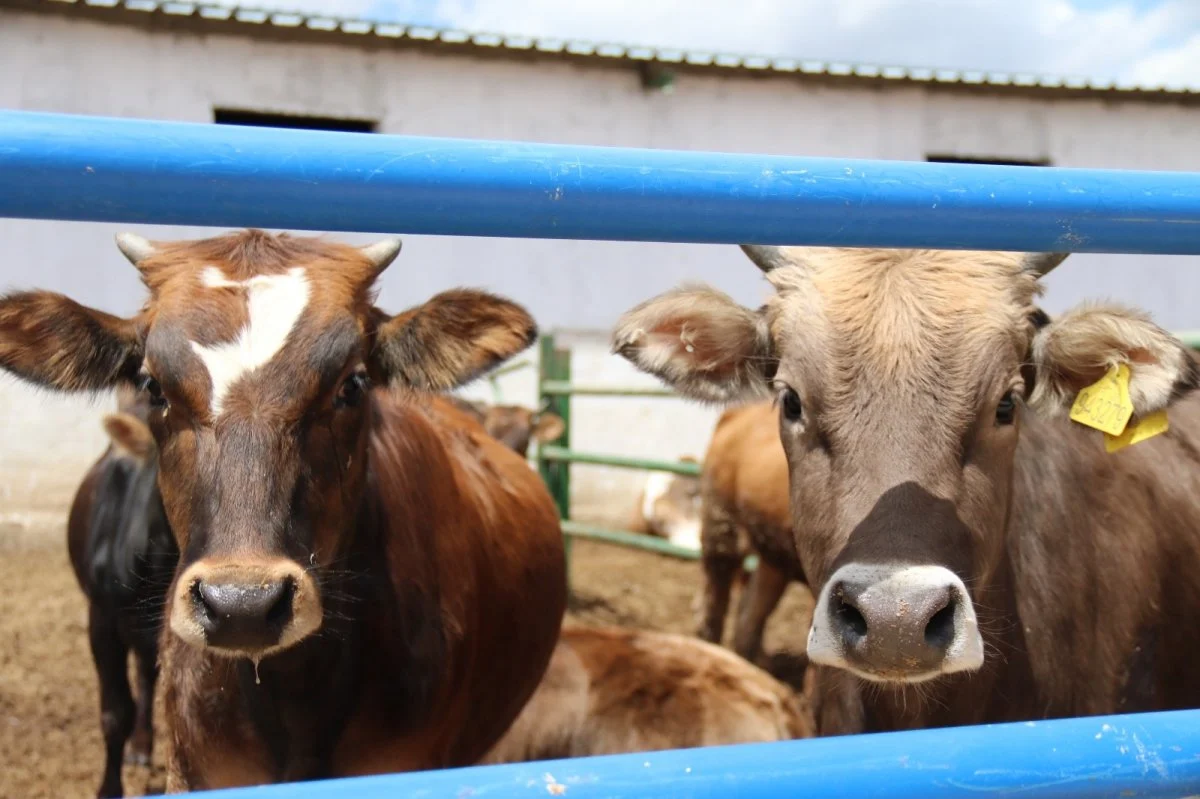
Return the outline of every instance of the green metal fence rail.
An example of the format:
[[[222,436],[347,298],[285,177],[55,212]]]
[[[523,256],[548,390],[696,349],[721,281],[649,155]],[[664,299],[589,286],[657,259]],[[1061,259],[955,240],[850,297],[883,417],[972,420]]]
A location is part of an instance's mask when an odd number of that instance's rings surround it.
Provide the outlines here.
[[[575,451],[570,448],[570,409],[572,396],[641,397],[677,398],[677,393],[666,389],[649,387],[615,387],[575,385],[571,380],[571,353],[569,348],[559,348],[553,334],[544,334],[540,341],[539,390],[539,405],[560,416],[564,422],[564,433],[556,443],[539,446],[537,456],[538,469],[553,496],[559,511],[567,547],[568,567],[570,562],[571,542],[574,538],[583,538],[690,560],[698,560],[701,551],[673,544],[663,538],[624,530],[614,530],[572,520],[570,516],[570,467],[572,463],[592,464],[620,468],[666,472],[688,476],[699,476],[701,468],[697,463],[670,461]],[[747,567],[754,568],[752,559]]]

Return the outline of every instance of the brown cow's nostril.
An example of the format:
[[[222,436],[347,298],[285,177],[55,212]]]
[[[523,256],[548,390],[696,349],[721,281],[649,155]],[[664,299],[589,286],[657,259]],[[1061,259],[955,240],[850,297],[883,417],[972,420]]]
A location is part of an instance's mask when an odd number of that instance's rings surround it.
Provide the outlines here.
[[[295,581],[289,577],[282,582],[282,590],[274,603],[269,609],[266,616],[266,622],[270,625],[277,625],[281,626],[289,620],[292,614],[293,599],[295,591]]]
[[[210,583],[199,580],[193,583],[190,593],[196,610],[196,621],[204,631],[206,642],[211,646],[230,649],[253,650],[268,648],[277,644],[286,625],[291,621],[296,587],[295,581],[291,577],[254,584],[228,583]]]

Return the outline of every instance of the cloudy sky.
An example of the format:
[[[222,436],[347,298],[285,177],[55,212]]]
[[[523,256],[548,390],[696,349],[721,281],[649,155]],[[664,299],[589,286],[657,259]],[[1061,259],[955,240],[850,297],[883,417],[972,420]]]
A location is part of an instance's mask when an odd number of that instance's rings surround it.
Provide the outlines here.
[[[1200,0],[257,0],[243,0],[242,5],[277,8],[485,32],[586,39],[593,41],[885,65],[977,69],[1102,78],[1143,84],[1200,87]]]

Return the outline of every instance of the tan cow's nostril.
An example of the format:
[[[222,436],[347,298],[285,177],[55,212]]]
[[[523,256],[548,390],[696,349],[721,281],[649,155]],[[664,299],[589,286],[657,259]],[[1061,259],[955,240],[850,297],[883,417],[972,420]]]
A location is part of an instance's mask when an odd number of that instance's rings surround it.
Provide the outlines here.
[[[933,648],[944,651],[948,649],[953,641],[955,634],[955,613],[958,604],[955,597],[947,592],[947,600],[945,605],[934,613],[926,626],[924,635],[926,643]]]

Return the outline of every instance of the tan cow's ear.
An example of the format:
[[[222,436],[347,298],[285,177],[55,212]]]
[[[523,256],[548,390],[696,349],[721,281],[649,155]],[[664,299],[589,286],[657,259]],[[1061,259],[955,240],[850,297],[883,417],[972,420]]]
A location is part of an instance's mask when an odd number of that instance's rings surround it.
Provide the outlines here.
[[[376,328],[371,358],[373,370],[387,383],[431,391],[448,391],[472,381],[530,346],[537,338],[537,324],[524,308],[506,299],[479,290],[457,289],[438,294],[424,304],[392,317],[376,310]]]
[[[565,424],[562,418],[555,414],[547,412],[543,412],[537,416],[531,436],[540,443],[547,443],[559,439],[565,430]]]
[[[1029,402],[1037,411],[1050,415],[1068,411],[1079,391],[1097,382],[1114,366],[1123,363],[1129,366],[1129,398],[1136,416],[1143,417],[1166,408],[1175,400],[1200,385],[1200,373],[1192,352],[1179,340],[1152,322],[1145,313],[1113,305],[1088,305],[1074,309],[1042,327],[1035,335],[1032,351],[1036,380]]]
[[[708,287],[681,287],[651,299],[630,310],[620,318],[612,336],[612,349],[642,371],[654,375],[686,396],[705,402],[724,403],[769,396],[769,381],[777,365],[764,315],[741,306],[725,294]]]

